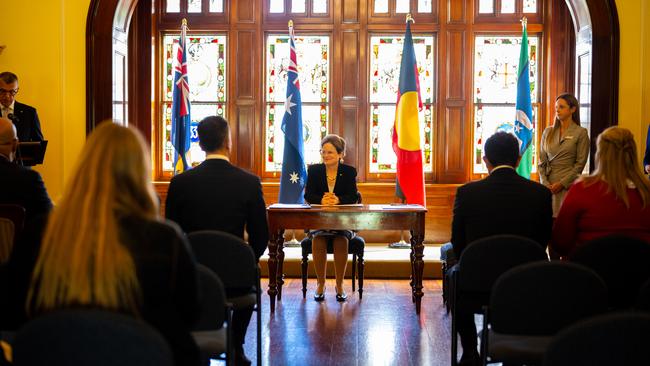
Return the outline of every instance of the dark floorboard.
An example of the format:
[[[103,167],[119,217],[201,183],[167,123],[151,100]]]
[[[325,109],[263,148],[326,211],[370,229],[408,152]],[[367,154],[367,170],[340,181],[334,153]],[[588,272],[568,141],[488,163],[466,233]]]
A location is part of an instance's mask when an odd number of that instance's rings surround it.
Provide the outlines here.
[[[267,291],[268,281],[263,279],[263,294],[262,335],[263,339],[262,358],[264,365],[314,365],[318,366],[337,365],[450,365],[450,317],[445,313],[441,298],[441,280],[425,280],[421,315],[417,316],[411,299],[409,280],[365,280],[363,298],[359,301],[357,292],[352,293],[349,279],[345,283],[349,298],[345,303],[336,303],[333,279],[327,281],[326,300],[322,303],[316,303],[312,298],[316,280],[310,278],[307,299],[302,298],[300,279],[286,279],[283,289],[283,300],[277,303],[275,314],[270,314]],[[255,313],[247,334],[245,349],[248,357],[255,361],[256,354],[255,323]]]

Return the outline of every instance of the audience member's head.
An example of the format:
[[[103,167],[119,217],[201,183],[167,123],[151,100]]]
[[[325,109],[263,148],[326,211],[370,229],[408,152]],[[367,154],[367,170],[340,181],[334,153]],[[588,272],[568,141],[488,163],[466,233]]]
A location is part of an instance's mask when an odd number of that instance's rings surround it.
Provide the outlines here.
[[[134,262],[129,252],[120,239],[120,220],[125,217],[157,218],[158,214],[157,200],[150,179],[149,155],[143,137],[135,130],[106,121],[99,125],[89,137],[81,153],[79,161],[65,189],[61,200],[50,216],[33,276],[29,302],[39,311],[73,305],[91,305],[109,309],[130,309],[135,311],[138,288]]]
[[[629,207],[629,202],[627,194],[628,182],[632,182],[636,187],[641,195],[644,206],[650,203],[650,184],[644,175],[638,162],[637,149],[633,135],[629,129],[614,126],[606,129],[598,136],[597,143],[597,150],[595,156],[596,164],[596,168],[592,175],[585,179],[588,184],[592,184],[598,181],[603,181],[607,183],[610,189],[614,191],[619,198]]]
[[[207,153],[220,153],[226,155],[230,153],[231,145],[231,140],[228,122],[224,118],[217,116],[210,116],[203,119],[199,124],[197,130],[201,149]]]
[[[5,118],[0,118],[0,154],[6,157],[9,161],[13,161],[18,142],[16,129],[13,123],[9,119]]]
[[[497,132],[488,138],[484,145],[485,155],[483,159],[489,171],[498,166],[505,165],[515,167],[519,164],[520,159],[519,152],[519,143],[517,139],[513,134],[505,132]]]
[[[16,75],[11,72],[6,71],[0,73],[0,104],[5,107],[9,107],[15,101],[15,96],[18,92],[18,79]]]

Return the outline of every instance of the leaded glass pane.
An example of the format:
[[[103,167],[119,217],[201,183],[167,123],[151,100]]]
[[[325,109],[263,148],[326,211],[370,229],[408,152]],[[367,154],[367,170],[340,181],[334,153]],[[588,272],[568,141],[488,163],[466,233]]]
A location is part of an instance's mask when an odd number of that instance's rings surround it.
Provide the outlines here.
[[[477,36],[475,43],[474,77],[475,89],[475,103],[514,103],[516,99],[517,70],[519,59],[521,37],[503,36]],[[528,39],[529,45],[531,100],[535,103],[538,99],[537,81],[538,75],[537,59],[538,37],[531,35]]]
[[[474,138],[473,165],[473,171],[477,174],[483,174],[488,172],[483,160],[484,152],[484,143],[491,135],[498,131],[503,131],[511,133],[514,132],[515,107],[514,103],[509,105],[475,105],[474,112],[475,125]],[[537,125],[536,123],[532,141],[532,160],[533,172],[536,172],[537,162],[536,142],[537,140]],[[533,105],[533,120],[536,121],[538,113],[538,105]]]
[[[423,13],[427,13],[431,12],[432,8],[432,0],[418,0],[418,12]]]
[[[501,0],[501,13],[504,14],[511,14],[515,12],[515,0]]]
[[[526,13],[536,13],[537,11],[537,1],[535,0],[523,0],[523,12]]]
[[[305,13],[305,0],[292,0],[292,10],[291,8],[292,13]]]
[[[494,11],[494,0],[480,0],[479,5],[479,13],[483,14],[488,13],[493,13]]]
[[[370,103],[395,103],[398,90],[399,75],[403,42],[403,36],[372,36],[370,42]],[[424,103],[433,103],[434,95],[434,36],[414,36],[413,41],[418,68],[421,98]]]
[[[396,0],[396,13],[408,13],[410,10],[410,0]]]
[[[201,162],[205,157],[198,145],[198,140],[196,134],[196,126],[201,119],[210,115],[217,115],[225,117],[226,89],[226,37],[221,35],[192,35],[186,38],[188,46],[187,51],[188,75],[191,107],[192,133],[190,152],[190,164],[195,165]],[[162,110],[163,122],[163,170],[172,170],[173,148],[170,141],[171,121],[171,108],[173,89],[174,68],[178,43],[178,35],[166,35],[163,40],[165,56],[164,66],[163,105]]]
[[[295,36],[297,63],[302,103],[303,133],[305,140],[305,160],[308,164],[320,162],[320,140],[327,134],[329,122],[329,61],[330,49],[328,36],[310,36]],[[269,35],[267,39],[266,52],[266,92],[265,161],[265,170],[271,172],[280,171],[283,158],[284,136],[281,130],[281,124],[284,113],[284,103],[286,98],[287,70],[290,61],[289,57],[290,51],[288,35]]]
[[[295,40],[301,96],[303,102],[325,103],[329,101],[328,85],[329,81],[329,36],[296,36]],[[286,97],[287,75],[287,69],[290,62],[289,55],[289,35],[269,35],[267,41],[266,58],[267,62],[266,83],[266,102],[284,102]]]
[[[388,11],[388,0],[375,0],[374,3],[374,13],[387,13]]]
[[[270,0],[270,13],[283,13],[284,11],[284,0]]]
[[[210,0],[209,7],[209,11],[211,12],[218,13],[222,13],[223,11],[223,0]]]
[[[169,13],[178,13],[180,10],[180,0],[166,0],[166,12]]]
[[[372,36],[370,42],[370,135],[370,173],[394,173],[396,168],[396,158],[392,148],[391,129],[394,125],[395,111],[395,104],[397,97],[403,38],[402,36]],[[432,172],[432,158],[431,154],[432,144],[433,119],[435,115],[434,96],[434,36],[413,36],[415,53],[418,64],[418,69],[421,98],[424,104],[422,110],[419,114],[419,120],[421,127],[420,137],[422,141],[423,157],[426,172]]]
[[[188,0],[188,13],[200,13],[201,11],[201,0]]]
[[[313,0],[313,13],[318,14],[327,13],[327,0]]]
[[[328,118],[329,112],[327,104],[316,105],[312,104],[303,104],[302,109],[304,148],[304,155],[306,164],[320,163],[320,141],[328,134]],[[271,172],[277,172],[281,171],[283,158],[284,146],[284,135],[281,129],[281,125],[285,110],[284,104],[273,104],[267,104],[266,113],[266,135],[265,170]]]

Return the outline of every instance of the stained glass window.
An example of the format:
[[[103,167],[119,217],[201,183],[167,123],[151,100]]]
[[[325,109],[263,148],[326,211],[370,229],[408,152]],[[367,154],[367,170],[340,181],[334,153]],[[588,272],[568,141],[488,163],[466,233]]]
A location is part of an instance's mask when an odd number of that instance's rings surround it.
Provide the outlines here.
[[[394,121],[399,78],[399,73],[403,43],[403,36],[373,36],[370,40],[370,156],[369,173],[394,173],[396,168],[396,157],[392,149],[391,131]],[[423,159],[426,172],[432,172],[432,158],[433,124],[435,116],[434,91],[434,55],[435,49],[433,36],[414,36],[413,40],[418,67],[420,90],[423,108],[419,115],[419,119],[421,127],[421,144],[423,151]]]
[[[515,12],[515,0],[501,0],[501,13],[504,14],[511,14]]]
[[[537,0],[523,0],[523,12],[526,13],[536,13],[537,11]]]
[[[521,41],[521,37],[503,36],[477,36],[475,40],[474,81],[474,138],[473,169],[474,173],[488,173],[482,161],[483,155],[483,145],[486,139],[495,132],[501,130],[509,132],[513,130],[514,123],[517,82],[517,72]],[[539,37],[529,35],[530,80],[531,86],[531,101],[533,105],[533,121],[537,121],[539,105],[538,76],[538,51]],[[533,171],[536,171],[536,154],[533,154]],[[534,136],[533,143],[537,140]],[[537,123],[535,133],[537,135]]]
[[[431,12],[432,8],[432,0],[418,0],[418,12],[422,13],[426,13]]]
[[[209,7],[209,11],[215,13],[222,13],[223,11],[223,1],[225,0],[210,0]]]
[[[328,133],[329,119],[330,40],[329,36],[320,36],[310,35],[295,37],[300,88],[302,103],[302,110],[305,162],[309,164],[320,162],[320,141]],[[284,112],[284,103],[286,99],[287,73],[290,49],[288,35],[268,35],[266,46],[266,97],[265,142],[265,172],[276,172],[281,171],[284,145],[284,135],[281,129],[281,125]]]
[[[180,10],[180,0],[166,0],[166,12],[171,13],[178,13]]]
[[[327,0],[313,0],[313,13],[319,14],[323,13],[327,13]]]
[[[410,10],[410,0],[396,0],[396,13],[408,13]]]
[[[374,12],[377,13],[387,13],[388,11],[388,0],[375,0],[374,3]]]
[[[201,0],[188,0],[188,12],[191,13],[200,13],[201,11]]]
[[[479,13],[483,14],[486,13],[493,13],[494,11],[494,0],[480,0],[479,5]]]
[[[304,13],[305,11],[305,0],[292,0],[292,7],[291,9],[292,13]]]
[[[283,13],[284,11],[284,0],[270,0],[270,13]]]
[[[196,165],[205,159],[205,155],[198,145],[198,137],[196,131],[197,124],[202,119],[210,115],[215,115],[226,117],[226,48],[226,35],[192,35],[187,38],[188,47],[187,52],[188,74],[191,108],[192,131],[190,152],[189,153],[190,164]],[[178,45],[178,35],[166,35],[163,40],[164,60],[164,66],[162,117],[163,128],[162,133],[163,149],[162,154],[163,170],[171,171],[174,151],[170,140],[172,100],[175,62]]]

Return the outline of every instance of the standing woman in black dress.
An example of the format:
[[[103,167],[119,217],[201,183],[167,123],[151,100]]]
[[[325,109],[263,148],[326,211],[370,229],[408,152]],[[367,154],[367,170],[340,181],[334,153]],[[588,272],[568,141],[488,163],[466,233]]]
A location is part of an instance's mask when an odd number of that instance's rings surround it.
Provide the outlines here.
[[[308,175],[305,193],[305,200],[311,204],[319,204],[327,206],[357,203],[359,196],[356,184],[356,168],[342,163],[345,152],[345,140],[337,135],[331,134],[324,137],[321,143],[321,155],[323,163],[311,165],[308,169]],[[333,248],[336,280],[336,301],[345,301],[347,296],[343,288],[343,283],[348,257],[348,243],[356,234],[350,230],[316,230],[309,233],[312,238],[312,252],[317,279],[317,289],[314,296],[315,301],[324,301],[327,255],[327,243],[331,243]]]

